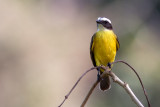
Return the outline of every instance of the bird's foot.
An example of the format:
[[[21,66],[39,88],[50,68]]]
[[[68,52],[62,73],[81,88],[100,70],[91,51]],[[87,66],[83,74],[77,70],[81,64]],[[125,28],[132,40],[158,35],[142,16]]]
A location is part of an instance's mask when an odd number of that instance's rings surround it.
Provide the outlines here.
[[[100,69],[98,69],[97,77],[97,81],[100,81],[101,80],[100,73]]]
[[[108,67],[111,68],[111,63],[108,63]]]

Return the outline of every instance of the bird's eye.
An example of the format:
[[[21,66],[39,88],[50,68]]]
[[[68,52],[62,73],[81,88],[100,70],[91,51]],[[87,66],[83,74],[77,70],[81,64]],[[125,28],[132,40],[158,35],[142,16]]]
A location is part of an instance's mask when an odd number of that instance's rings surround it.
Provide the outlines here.
[[[107,24],[109,22],[106,21],[103,23]]]

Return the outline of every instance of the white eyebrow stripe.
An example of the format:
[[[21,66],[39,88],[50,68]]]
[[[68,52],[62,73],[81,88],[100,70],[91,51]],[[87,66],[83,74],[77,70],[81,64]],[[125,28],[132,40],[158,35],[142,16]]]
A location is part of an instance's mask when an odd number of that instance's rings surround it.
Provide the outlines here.
[[[111,22],[108,18],[102,17],[98,17],[98,19],[96,20],[101,21],[108,21],[110,24]]]

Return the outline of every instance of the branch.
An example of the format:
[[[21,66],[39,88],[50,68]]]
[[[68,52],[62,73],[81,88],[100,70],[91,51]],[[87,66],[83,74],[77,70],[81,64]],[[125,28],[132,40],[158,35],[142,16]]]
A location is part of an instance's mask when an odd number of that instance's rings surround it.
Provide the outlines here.
[[[62,102],[58,107],[61,107],[66,100],[66,98],[67,100],[69,96],[75,88],[80,81],[88,72],[98,68],[102,66],[97,66],[99,67],[93,67],[91,68],[81,75],[81,76],[74,85],[69,92],[65,97],[63,101]]]
[[[148,107],[151,107],[151,105],[146,92],[144,86],[140,77],[134,68],[126,62],[121,60],[118,60],[112,63],[112,64],[120,62],[125,64],[132,69],[138,78],[142,87],[143,91],[147,101],[148,105]]]
[[[114,80],[112,81],[117,83],[125,89],[125,90],[129,95],[134,103],[139,107],[144,107],[142,104],[135,95],[127,83],[126,83],[121,80],[112,72],[111,71],[109,68],[109,67],[102,66],[98,67],[101,68],[105,70],[101,75],[101,79],[102,79],[107,75],[108,75]],[[88,93],[86,97],[81,106],[82,107],[84,107],[89,98],[92,93],[94,89],[97,85],[99,82],[100,81],[96,81],[93,85],[92,87]]]
[[[128,84],[119,79],[113,72],[111,72],[108,74],[112,77],[113,81],[117,83],[125,89],[125,90],[129,95],[134,103],[139,107],[144,107],[142,104],[135,95],[131,89]]]
[[[77,81],[74,86],[73,86],[69,92],[65,97],[61,104],[57,107],[61,107],[66,100],[75,88],[80,81],[88,72],[98,68],[104,69],[104,71],[101,75],[101,79],[102,79],[107,75],[112,76],[110,77],[114,80],[113,81],[117,83],[124,88],[131,98],[134,103],[139,107],[145,107],[142,104],[135,95],[127,83],[126,83],[121,80],[112,72],[111,71],[109,68],[110,67],[100,66],[96,66],[98,67],[93,67],[88,70],[83,74],[81,76]],[[141,80],[138,74],[134,69],[134,68],[124,61],[119,60],[117,61],[116,61],[110,64],[118,63],[119,62],[123,63],[127,65],[134,71],[138,78],[140,82],[144,92],[146,98],[148,103],[148,107],[151,107],[145,90]],[[82,107],[84,107],[93,91],[97,85],[101,80],[95,82],[90,90],[87,95],[81,106]]]
[[[89,92],[88,93],[80,107],[84,107],[88,100],[93,91],[97,85],[100,81],[97,80],[93,85]]]

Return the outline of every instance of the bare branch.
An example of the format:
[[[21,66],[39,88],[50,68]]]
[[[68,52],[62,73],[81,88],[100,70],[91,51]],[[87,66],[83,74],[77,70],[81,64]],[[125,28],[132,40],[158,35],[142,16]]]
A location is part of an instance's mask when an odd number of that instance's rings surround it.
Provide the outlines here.
[[[66,100],[66,98],[67,100],[69,96],[77,85],[84,76],[90,71],[98,68],[101,67],[101,66],[97,67],[93,67],[91,68],[81,75],[81,76],[74,85],[69,92],[65,97],[63,101],[62,102],[58,107],[61,107]]]
[[[142,104],[135,95],[131,89],[128,84],[119,79],[113,72],[109,72],[109,75],[112,77],[113,81],[117,83],[125,89],[125,90],[129,95],[134,103],[139,107],[144,107]]]
[[[117,83],[125,89],[125,90],[129,95],[134,103],[139,107],[145,107],[142,104],[135,95],[127,83],[126,83],[121,80],[112,72],[111,71],[109,68],[110,67],[100,66],[96,66],[98,67],[93,67],[85,72],[77,81],[74,86],[73,86],[69,92],[65,97],[65,98],[62,102],[58,107],[61,107],[65,101],[69,96],[75,88],[79,82],[89,71],[99,68],[104,69],[104,71],[101,75],[101,79],[102,79],[107,75],[112,76],[110,77],[114,80],[113,81]],[[151,107],[146,93],[143,85],[141,79],[138,74],[134,69],[134,68],[124,61],[119,60],[117,61],[116,61],[112,63],[110,64],[112,64],[116,63],[121,62],[127,65],[134,71],[138,78],[141,84],[145,95],[148,103],[148,107]],[[101,80],[98,81],[98,79],[93,85],[92,87],[85,98],[85,99],[82,104],[81,107],[84,107],[93,91],[97,85]]]
[[[128,84],[119,79],[116,75],[112,72],[111,71],[108,67],[102,66],[98,67],[101,68],[105,70],[101,75],[101,79],[102,79],[107,75],[112,76],[110,77],[114,80],[113,81],[117,83],[125,89],[125,90],[129,95],[134,103],[139,107],[144,107],[142,103],[140,102],[131,89]],[[99,82],[100,81],[96,81],[93,85],[89,92],[88,93],[86,97],[81,106],[82,107],[84,107],[89,98],[92,93],[94,89],[97,85]]]
[[[126,62],[121,60],[118,60],[112,63],[112,64],[120,62],[125,64],[132,69],[138,78],[142,87],[143,91],[147,101],[148,105],[148,107],[151,107],[147,94],[145,90],[144,86],[140,77],[136,71],[131,65]]]
[[[88,93],[80,107],[84,107],[90,96],[97,85],[100,81],[97,80],[93,85],[92,87]]]

